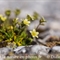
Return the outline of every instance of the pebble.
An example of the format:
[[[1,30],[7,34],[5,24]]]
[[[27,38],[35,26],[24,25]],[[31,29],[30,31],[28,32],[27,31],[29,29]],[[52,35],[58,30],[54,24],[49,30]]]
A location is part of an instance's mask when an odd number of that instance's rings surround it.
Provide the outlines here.
[[[12,52],[12,49],[11,48],[3,47],[4,48],[0,48],[0,55],[6,56],[11,50]]]
[[[56,53],[60,53],[60,46],[56,46],[52,47],[52,52]]]

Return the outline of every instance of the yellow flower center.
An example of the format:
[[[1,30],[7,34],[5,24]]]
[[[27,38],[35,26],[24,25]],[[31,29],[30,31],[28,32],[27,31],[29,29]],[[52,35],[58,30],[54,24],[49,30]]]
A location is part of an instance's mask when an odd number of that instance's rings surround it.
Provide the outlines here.
[[[27,20],[29,19],[26,19],[22,22],[26,25],[29,26],[30,22],[30,21]]]
[[[38,39],[38,35],[39,33],[35,31],[37,30],[34,29],[31,31],[30,32],[32,36],[33,37],[37,37]]]

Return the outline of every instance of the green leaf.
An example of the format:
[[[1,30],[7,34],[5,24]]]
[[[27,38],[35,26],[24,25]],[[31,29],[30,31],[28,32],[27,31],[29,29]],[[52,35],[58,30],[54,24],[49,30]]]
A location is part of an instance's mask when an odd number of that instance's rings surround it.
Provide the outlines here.
[[[4,30],[0,30],[1,33],[4,33],[4,36],[5,34],[8,39],[9,37],[9,36]]]
[[[14,34],[13,30],[9,30],[11,31],[7,31],[9,32],[7,33],[9,36],[9,38],[13,38]]]

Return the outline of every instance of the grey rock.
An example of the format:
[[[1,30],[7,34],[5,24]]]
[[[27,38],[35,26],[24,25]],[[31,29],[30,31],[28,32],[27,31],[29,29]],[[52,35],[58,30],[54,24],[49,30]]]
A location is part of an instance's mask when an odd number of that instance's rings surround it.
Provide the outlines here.
[[[43,55],[47,55],[50,49],[51,48],[41,45],[33,45],[29,46],[24,46],[26,47],[22,46],[18,47],[15,49],[14,50],[15,53],[17,54],[21,54],[22,52],[22,54],[35,55],[41,55],[39,54]]]
[[[39,34],[39,37],[42,37],[42,41],[41,41],[41,38],[40,38],[40,40],[37,41],[43,42],[46,43],[47,40],[49,40],[49,38],[55,36],[57,37],[60,38],[60,28],[59,27],[60,26],[60,21],[52,21],[52,22],[48,21],[46,28],[48,28],[49,29]]]
[[[51,48],[52,51],[50,52],[55,53],[60,53],[60,46],[55,46]]]
[[[5,56],[6,55],[11,51],[13,50],[11,48],[3,47],[4,48],[0,48],[0,55],[4,55]]]
[[[20,46],[16,48],[12,51],[16,54],[25,53],[26,51],[25,46]]]
[[[31,47],[31,53],[34,54],[41,55],[39,54],[44,55],[48,54],[48,53],[50,49],[51,48],[41,45],[33,45],[35,46]]]
[[[3,56],[0,55],[0,60],[4,60]]]

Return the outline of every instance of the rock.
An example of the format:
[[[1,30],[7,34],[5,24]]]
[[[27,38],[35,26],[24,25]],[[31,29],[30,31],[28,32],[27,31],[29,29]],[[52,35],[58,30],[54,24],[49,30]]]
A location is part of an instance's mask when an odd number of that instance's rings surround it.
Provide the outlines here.
[[[40,44],[45,45],[46,45],[46,44],[45,40],[41,39],[37,39],[36,41]]]
[[[32,54],[36,54],[41,55],[39,54],[44,55],[48,54],[48,53],[50,49],[51,48],[41,45],[33,45],[35,46],[31,47],[31,52]]]
[[[20,46],[16,48],[12,51],[16,54],[19,54],[27,52],[26,51],[25,46]]]
[[[55,21],[48,20],[46,24],[46,28],[45,26],[46,30],[38,35],[40,36],[38,37],[42,37],[40,38],[45,39],[45,37],[49,36],[47,35],[52,36],[56,36],[60,37],[60,30],[59,25],[60,27],[60,21],[57,21],[53,20]],[[41,27],[40,28],[41,30]]]
[[[3,56],[0,55],[0,60],[4,60]]]
[[[51,48],[51,52],[54,53],[60,53],[60,46],[55,46]]]
[[[12,52],[12,49],[11,48],[3,47],[4,48],[0,48],[0,55],[6,56],[11,50]]]
[[[51,48],[41,45],[32,45],[28,46],[24,46],[16,47],[18,48],[14,49],[14,53],[17,54],[21,54],[34,55],[41,55],[39,54],[43,55],[47,55],[50,49]]]

